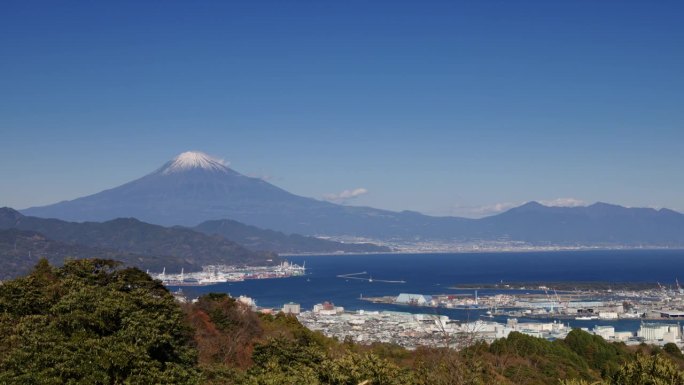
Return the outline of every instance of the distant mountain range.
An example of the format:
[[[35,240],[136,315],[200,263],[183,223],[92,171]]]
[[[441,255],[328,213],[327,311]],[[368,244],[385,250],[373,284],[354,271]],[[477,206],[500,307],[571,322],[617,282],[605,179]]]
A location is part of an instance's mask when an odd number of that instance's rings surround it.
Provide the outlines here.
[[[103,221],[121,217],[134,217],[147,222],[164,225],[196,226],[202,222],[228,219],[289,234],[358,236],[381,239],[474,241],[512,240],[537,244],[584,245],[666,246],[684,247],[684,215],[668,209],[628,208],[602,203],[584,207],[549,207],[532,202],[498,215],[480,219],[470,219],[454,217],[433,217],[410,211],[396,212],[365,207],[347,206],[294,195],[260,179],[244,176],[229,168],[222,162],[201,153],[189,152],[180,155],[149,175],[115,188],[92,195],[43,207],[34,207],[21,211],[27,215],[58,218],[74,221]],[[197,227],[203,232],[220,234],[220,226],[214,222]]]
[[[668,209],[630,208],[600,202],[589,206],[579,207],[548,207],[535,202],[530,202],[526,204],[498,215],[477,220],[470,230],[470,236],[488,239],[502,237],[535,244],[579,244],[586,245],[667,246],[680,247],[684,246],[684,215]]]

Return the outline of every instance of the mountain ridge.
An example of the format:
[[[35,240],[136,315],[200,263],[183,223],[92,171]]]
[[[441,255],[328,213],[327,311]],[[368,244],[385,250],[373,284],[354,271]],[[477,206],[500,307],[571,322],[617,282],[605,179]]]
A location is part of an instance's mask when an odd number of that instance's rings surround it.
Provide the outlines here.
[[[251,250],[271,250],[280,253],[336,253],[340,252],[347,253],[368,253],[389,252],[393,251],[389,247],[381,246],[370,243],[344,243],[294,234],[287,234],[272,230],[262,229],[235,221],[227,219],[202,222],[191,229],[207,234],[219,235],[236,242]]]
[[[497,215],[479,219],[479,235],[496,233],[501,236],[505,235],[519,241],[537,243],[602,245],[613,244],[640,246],[638,245],[684,246],[684,215],[672,210],[645,208],[629,208],[618,205],[598,202],[588,206],[566,207],[548,207],[535,202],[526,204]]]
[[[202,269],[199,265],[189,263],[181,258],[166,256],[154,256],[138,254],[102,248],[62,242],[51,239],[38,232],[13,228],[0,229],[0,259],[2,263],[2,269],[0,269],[0,280],[11,278],[28,273],[42,257],[47,259],[51,264],[61,266],[67,258],[97,258],[118,260],[128,266],[134,266],[155,271],[160,271],[167,266],[172,267],[184,268],[189,271]]]
[[[68,244],[157,257],[169,257],[170,262],[168,267],[179,269],[185,265],[177,263],[178,259],[197,270],[203,265],[212,264],[263,264],[278,257],[275,253],[251,251],[234,242],[223,237],[204,234],[182,227],[168,228],[143,222],[135,218],[119,218],[104,222],[70,222],[52,218],[44,218],[25,216],[10,208],[0,208],[0,229],[14,229],[37,232],[52,240]]]
[[[7,266],[20,266],[22,273],[28,270],[40,255],[47,257],[51,263],[61,264],[66,257],[97,257],[117,259],[128,265],[156,271],[166,268],[168,272],[179,271],[182,267],[187,271],[196,271],[206,264],[234,264],[251,263],[261,265],[277,258],[277,252],[292,253],[350,253],[391,252],[389,248],[372,244],[343,243],[297,235],[288,235],[245,225],[234,221],[218,221],[223,228],[217,228],[215,224],[207,222],[203,228],[165,227],[145,223],[135,218],[118,218],[104,222],[90,222],[74,223],[52,218],[42,218],[25,216],[12,208],[0,208],[0,231],[22,231],[40,235],[32,242],[29,234],[15,235],[30,247],[25,247],[17,253],[6,247],[0,253],[0,258]],[[22,261],[30,250],[34,253],[32,262]]]

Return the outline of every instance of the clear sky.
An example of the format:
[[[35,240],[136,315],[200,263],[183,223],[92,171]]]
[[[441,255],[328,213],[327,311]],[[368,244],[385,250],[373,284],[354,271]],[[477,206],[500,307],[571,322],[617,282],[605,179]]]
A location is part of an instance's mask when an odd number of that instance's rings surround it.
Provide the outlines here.
[[[433,214],[479,216],[531,200],[585,202],[605,201],[629,206],[684,208],[684,1],[509,1],[177,1],[4,1],[0,2],[0,205],[22,208],[88,195],[143,176],[180,152],[197,149],[227,160],[239,172],[262,177],[296,194],[318,198],[343,194],[345,203],[398,210],[407,209]]]

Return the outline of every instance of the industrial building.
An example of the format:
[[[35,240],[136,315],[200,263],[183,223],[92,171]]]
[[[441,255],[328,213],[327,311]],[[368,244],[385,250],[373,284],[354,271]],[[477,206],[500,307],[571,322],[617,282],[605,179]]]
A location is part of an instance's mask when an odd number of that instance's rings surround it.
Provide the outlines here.
[[[395,301],[397,304],[416,305],[423,306],[428,305],[432,302],[432,298],[430,295],[416,294],[401,293],[397,297]]]
[[[661,341],[666,343],[670,342],[675,343],[681,341],[681,328],[679,324],[651,323],[642,323],[637,335],[637,336],[649,342],[657,342]]]

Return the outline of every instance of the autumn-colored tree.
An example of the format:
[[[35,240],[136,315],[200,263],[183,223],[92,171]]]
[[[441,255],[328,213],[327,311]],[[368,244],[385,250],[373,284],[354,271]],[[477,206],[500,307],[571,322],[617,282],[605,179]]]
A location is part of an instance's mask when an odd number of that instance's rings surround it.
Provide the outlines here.
[[[246,306],[224,294],[209,294],[199,298],[195,304],[187,307],[188,321],[195,331],[195,341],[198,347],[200,363],[204,365],[221,364],[231,367],[245,368],[251,364],[252,346],[255,339],[261,336],[262,332],[257,315]]]

